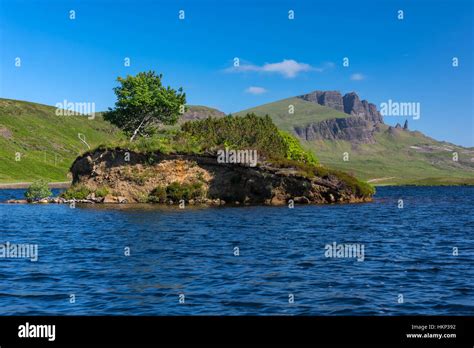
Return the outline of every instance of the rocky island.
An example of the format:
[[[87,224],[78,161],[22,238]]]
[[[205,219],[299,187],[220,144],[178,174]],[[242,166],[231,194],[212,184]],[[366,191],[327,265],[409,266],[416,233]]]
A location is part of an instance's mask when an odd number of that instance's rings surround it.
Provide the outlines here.
[[[371,200],[371,192],[364,192],[358,187],[330,172],[318,176],[317,166],[314,173],[297,167],[283,167],[268,163],[261,163],[254,168],[244,164],[218,163],[216,156],[206,155],[166,154],[158,153],[144,154],[122,149],[105,149],[87,153],[75,160],[71,168],[73,176],[73,191],[86,193],[85,200],[100,203],[153,203],[176,204],[180,203],[221,205],[226,204],[256,204],[275,205],[286,204],[292,201],[297,204],[365,202]]]

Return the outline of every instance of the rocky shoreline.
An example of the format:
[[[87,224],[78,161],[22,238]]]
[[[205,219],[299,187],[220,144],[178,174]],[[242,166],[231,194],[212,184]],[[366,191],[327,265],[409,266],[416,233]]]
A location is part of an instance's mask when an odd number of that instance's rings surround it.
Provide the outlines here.
[[[76,204],[126,204],[131,203],[124,197],[117,197],[113,196],[109,197],[95,197],[92,195],[85,199],[67,199],[60,197],[51,197],[31,202],[25,199],[10,199],[4,202],[8,204]],[[187,201],[187,204],[192,205],[200,205],[217,206],[224,205],[227,203],[225,201],[218,199],[203,199],[201,200],[191,200]],[[172,205],[180,202],[169,201],[165,204]],[[235,205],[239,205],[238,203]]]

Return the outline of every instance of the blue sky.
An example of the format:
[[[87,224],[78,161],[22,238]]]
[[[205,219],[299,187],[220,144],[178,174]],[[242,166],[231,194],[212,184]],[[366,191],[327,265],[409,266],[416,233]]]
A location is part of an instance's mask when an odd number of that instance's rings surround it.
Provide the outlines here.
[[[432,137],[467,146],[474,146],[473,97],[473,8],[471,0],[388,0],[358,1],[249,0],[125,1],[86,0],[36,1],[0,0],[0,96],[52,105],[65,100],[95,102],[98,110],[113,106],[115,99],[112,89],[118,77],[150,69],[164,74],[164,84],[186,89],[188,103],[216,107],[228,113],[315,90],[338,90],[344,93],[354,91],[377,106],[390,99],[401,102],[420,102],[422,115],[419,120],[409,120],[410,128],[420,130]],[[386,123],[404,122],[405,117],[385,117]],[[234,57],[240,58],[241,70],[231,71]],[[453,68],[452,57],[459,57],[459,67]],[[404,10],[404,20],[397,19],[397,10]],[[131,67],[124,67],[125,56],[131,58]],[[343,57],[349,57],[349,67],[342,67]],[[69,10],[76,11],[76,20],[69,19]],[[185,10],[185,20],[178,19],[179,10]],[[294,10],[294,20],[288,20],[288,10]],[[15,67],[15,57],[21,57],[21,67]]]

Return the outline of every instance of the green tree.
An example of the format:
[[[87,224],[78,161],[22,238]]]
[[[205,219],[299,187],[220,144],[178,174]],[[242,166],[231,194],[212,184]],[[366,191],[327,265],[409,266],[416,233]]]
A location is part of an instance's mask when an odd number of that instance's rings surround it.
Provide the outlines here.
[[[47,182],[43,180],[37,180],[31,184],[25,193],[25,197],[26,197],[28,201],[37,201],[46,198],[51,197],[52,193],[48,186],[48,182]]]
[[[125,131],[130,136],[130,141],[133,141],[137,135],[146,136],[151,134],[161,125],[172,125],[176,123],[181,113],[185,111],[186,96],[181,87],[177,91],[169,87],[162,86],[162,75],[157,75],[152,71],[147,72],[141,72],[134,76],[129,75],[125,78],[120,77],[116,80],[121,84],[113,89],[117,98],[114,109],[110,109],[104,114],[104,119],[110,122]]]

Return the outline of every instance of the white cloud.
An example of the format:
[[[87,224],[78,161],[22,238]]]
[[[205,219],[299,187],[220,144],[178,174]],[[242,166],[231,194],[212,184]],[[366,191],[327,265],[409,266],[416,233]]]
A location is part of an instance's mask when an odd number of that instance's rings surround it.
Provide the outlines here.
[[[313,71],[321,72],[328,68],[332,67],[334,63],[326,63],[321,67],[315,68],[308,64],[304,63],[300,63],[292,59],[284,59],[283,61],[275,63],[266,63],[261,66],[250,64],[243,64],[239,66],[235,66],[231,68],[226,69],[227,72],[247,72],[251,71],[256,72],[272,73],[276,73],[281,75],[287,78],[294,78],[300,73],[304,72]]]
[[[356,81],[364,80],[365,79],[365,75],[364,75],[360,73],[354,73],[356,74],[352,74],[350,78],[351,80]]]
[[[267,90],[265,88],[261,87],[252,86],[248,88],[244,91],[251,94],[256,95],[262,94],[267,92]]]
[[[303,72],[310,71],[314,69],[308,64],[303,63],[299,63],[294,60],[286,60],[286,59],[281,62],[277,63],[267,63],[262,66],[262,71],[267,72],[275,72],[280,74],[287,78],[291,78],[295,77],[298,73]]]

